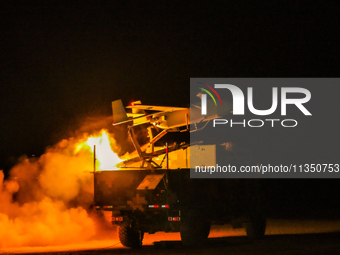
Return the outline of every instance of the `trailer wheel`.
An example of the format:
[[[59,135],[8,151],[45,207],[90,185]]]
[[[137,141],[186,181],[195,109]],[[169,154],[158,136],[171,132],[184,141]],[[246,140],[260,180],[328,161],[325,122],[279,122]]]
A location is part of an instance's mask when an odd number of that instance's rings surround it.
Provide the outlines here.
[[[209,236],[210,230],[210,223],[205,220],[204,219],[203,214],[198,210],[189,210],[187,214],[183,219],[180,229],[181,240],[184,245],[187,246],[193,246],[202,244],[202,240],[203,242]]]
[[[266,220],[264,216],[260,214],[254,214],[250,216],[250,220],[246,225],[246,233],[248,238],[254,240],[260,239],[264,237],[266,226]]]
[[[119,239],[122,244],[123,245],[130,248],[140,248],[142,245],[142,241],[144,236],[144,232],[141,231],[133,228],[130,225],[127,224],[119,226],[118,235],[119,233]]]
[[[211,225],[209,223],[205,223],[204,226],[203,232],[204,234],[204,238],[207,239],[210,233]]]

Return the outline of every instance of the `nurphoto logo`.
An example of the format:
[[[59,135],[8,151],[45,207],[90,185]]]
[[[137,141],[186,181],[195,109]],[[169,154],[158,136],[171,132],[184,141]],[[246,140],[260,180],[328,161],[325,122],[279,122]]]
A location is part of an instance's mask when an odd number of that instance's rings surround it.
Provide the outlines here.
[[[260,116],[265,116],[273,114],[277,110],[280,99],[281,116],[287,116],[287,105],[295,105],[304,115],[308,116],[312,115],[303,104],[307,103],[311,98],[311,94],[309,90],[301,87],[280,87],[280,98],[278,95],[278,87],[272,87],[272,103],[270,109],[255,109],[253,101],[253,87],[247,87],[247,103],[248,109],[252,114]],[[220,103],[221,107],[223,107],[222,101],[216,89],[227,89],[232,94],[233,108],[232,115],[245,115],[245,97],[243,91],[237,86],[230,84],[214,84],[214,87],[204,83],[198,82],[207,88],[200,87],[196,87],[201,90],[201,115],[207,115],[208,106],[207,101],[207,95],[209,95],[217,107],[217,103],[215,97],[216,96]],[[271,122],[271,126],[274,127],[274,122],[279,121],[283,127],[295,127],[299,123],[294,119],[286,119],[282,120],[278,119],[251,119],[247,121],[237,122],[229,121],[226,119],[215,118],[213,121],[213,127],[230,123],[231,128],[233,125],[240,124],[245,127],[247,123],[249,127],[260,127],[264,126],[265,122]],[[293,94],[291,93],[303,95],[301,98],[289,98],[289,94]],[[209,89],[213,92],[211,93],[208,89]],[[292,123],[289,126],[288,123]]]

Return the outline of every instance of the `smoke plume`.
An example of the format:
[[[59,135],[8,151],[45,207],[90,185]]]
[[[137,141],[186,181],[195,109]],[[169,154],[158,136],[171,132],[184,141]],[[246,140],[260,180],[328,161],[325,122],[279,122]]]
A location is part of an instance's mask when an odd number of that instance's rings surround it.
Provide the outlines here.
[[[0,248],[31,246],[29,247],[72,244],[90,240],[99,232],[98,222],[91,217],[90,209],[93,204],[93,174],[89,172],[93,170],[93,154],[89,148],[80,146],[91,135],[82,132],[75,137],[63,140],[51,147],[39,158],[32,158],[22,157],[17,165],[11,169],[8,179],[4,180],[4,173],[0,170]],[[120,147],[116,144],[111,147]],[[111,136],[110,141],[115,141]]]

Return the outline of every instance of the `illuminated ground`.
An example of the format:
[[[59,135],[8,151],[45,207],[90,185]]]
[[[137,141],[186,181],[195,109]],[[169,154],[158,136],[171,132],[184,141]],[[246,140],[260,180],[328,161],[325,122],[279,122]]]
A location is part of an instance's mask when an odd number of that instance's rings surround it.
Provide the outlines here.
[[[250,242],[245,236],[244,230],[232,230],[228,225],[222,226],[213,226],[209,239],[202,247],[188,248],[181,245],[179,233],[172,234],[158,233],[151,235],[145,234],[143,249],[138,250],[133,250],[125,248],[118,242],[116,233],[111,233],[113,238],[104,240],[94,240],[90,242],[65,246],[51,247],[25,247],[0,250],[1,254],[25,253],[42,254],[46,253],[53,254],[129,254],[184,254],[188,253],[203,254],[340,254],[340,220],[274,220],[268,220],[268,225],[265,238],[263,240]],[[156,245],[153,245],[154,241]]]

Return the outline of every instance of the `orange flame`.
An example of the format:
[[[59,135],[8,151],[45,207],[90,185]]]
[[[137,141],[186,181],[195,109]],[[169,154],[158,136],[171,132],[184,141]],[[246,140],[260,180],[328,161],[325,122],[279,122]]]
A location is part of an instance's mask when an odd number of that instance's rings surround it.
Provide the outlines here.
[[[106,129],[102,129],[98,135],[92,135],[88,137],[86,141],[80,144],[76,148],[76,153],[80,150],[85,149],[90,151],[94,154],[94,146],[96,149],[96,170],[112,170],[117,169],[116,165],[122,161],[118,156],[112,149],[112,145],[114,145],[115,141],[109,134]]]

